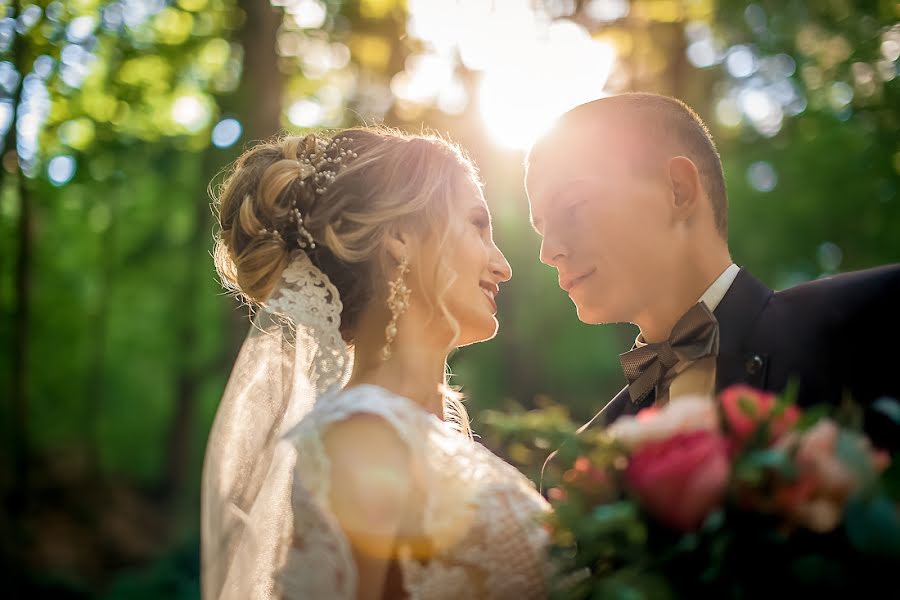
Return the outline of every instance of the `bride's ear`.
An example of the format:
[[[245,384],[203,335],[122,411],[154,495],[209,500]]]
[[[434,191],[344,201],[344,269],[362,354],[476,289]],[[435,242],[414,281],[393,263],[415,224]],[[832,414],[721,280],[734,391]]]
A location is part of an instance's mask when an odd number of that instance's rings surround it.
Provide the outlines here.
[[[392,230],[386,235],[385,245],[385,249],[393,264],[399,264],[405,257],[408,261],[412,255],[412,239],[410,235],[398,230]]]
[[[677,156],[670,159],[668,167],[672,198],[672,206],[676,214],[685,218],[689,216],[696,210],[702,195],[702,189],[699,171],[693,161],[683,156]]]

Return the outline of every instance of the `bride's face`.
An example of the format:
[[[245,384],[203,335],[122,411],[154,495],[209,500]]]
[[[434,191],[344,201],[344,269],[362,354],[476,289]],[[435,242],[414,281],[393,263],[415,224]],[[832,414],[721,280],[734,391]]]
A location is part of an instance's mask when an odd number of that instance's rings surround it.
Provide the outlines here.
[[[439,294],[448,312],[459,328],[456,334],[455,346],[463,346],[492,338],[498,330],[496,297],[501,283],[511,279],[511,267],[493,239],[490,213],[480,189],[473,185],[453,199],[449,237],[443,245],[433,239],[424,245],[417,266],[425,275],[425,282],[436,273],[435,266],[441,264],[443,268],[436,275],[439,280],[426,284],[432,291],[432,295]],[[437,306],[433,314],[442,323],[434,328],[436,334],[449,337],[455,334]],[[450,273],[455,274],[455,278],[447,289],[441,294],[450,278]]]

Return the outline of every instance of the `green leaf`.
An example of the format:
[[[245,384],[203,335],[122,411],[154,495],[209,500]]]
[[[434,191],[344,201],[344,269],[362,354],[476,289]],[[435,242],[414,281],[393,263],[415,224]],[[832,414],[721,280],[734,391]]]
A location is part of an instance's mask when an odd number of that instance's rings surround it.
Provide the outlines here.
[[[889,465],[886,471],[882,472],[881,483],[884,490],[885,494],[895,502],[900,502],[900,457],[896,457]]]
[[[796,431],[805,431],[809,429],[824,418],[828,417],[831,411],[830,407],[826,405],[818,405],[804,409],[802,414],[795,427]]]
[[[861,552],[882,557],[900,560],[900,515],[896,506],[889,498],[883,495],[878,495],[870,498],[858,497],[851,500],[848,504],[845,515],[845,525],[848,536],[852,545]]]
[[[887,397],[881,397],[871,404],[871,409],[875,412],[879,413],[889,418],[895,425],[900,426],[900,402],[893,398]]]
[[[838,435],[835,452],[838,458],[858,477],[863,488],[869,488],[876,481],[876,475],[868,447],[863,437],[852,431],[841,430]]]
[[[774,471],[784,477],[792,477],[796,471],[790,456],[785,450],[773,448],[768,449],[752,451],[746,454],[735,467],[735,479],[742,482],[752,484],[760,483],[767,472]]]

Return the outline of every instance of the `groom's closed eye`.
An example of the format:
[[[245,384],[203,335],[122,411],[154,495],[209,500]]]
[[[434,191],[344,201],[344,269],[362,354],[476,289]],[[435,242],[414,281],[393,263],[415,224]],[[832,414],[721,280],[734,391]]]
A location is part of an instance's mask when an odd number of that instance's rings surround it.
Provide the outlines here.
[[[546,215],[548,220],[556,220],[561,217],[571,221],[582,205],[594,195],[594,190],[588,187],[586,181],[581,179],[568,182],[551,195],[547,208]],[[540,236],[544,238],[544,219],[532,215],[531,222],[532,227]]]
[[[573,201],[569,204],[567,210],[567,214],[570,218],[574,218],[577,214],[580,207],[584,204],[585,200],[584,198]]]
[[[580,210],[587,200],[585,194],[573,194],[567,197],[558,199],[558,203],[555,209],[548,214],[548,218],[552,219],[555,223],[561,223],[566,227],[572,226],[575,222]]]

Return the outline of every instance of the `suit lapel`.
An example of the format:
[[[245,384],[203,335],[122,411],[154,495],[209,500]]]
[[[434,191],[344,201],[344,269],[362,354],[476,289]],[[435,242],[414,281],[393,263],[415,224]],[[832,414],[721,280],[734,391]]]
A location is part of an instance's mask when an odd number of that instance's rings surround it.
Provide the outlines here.
[[[744,383],[759,388],[765,388],[769,357],[764,353],[750,346],[749,341],[763,311],[775,293],[746,270],[742,268],[731,286],[714,312],[719,323],[720,335],[720,349],[716,367],[716,392],[736,383]]]
[[[577,436],[590,427],[606,427],[623,415],[634,414],[644,407],[652,405],[655,398],[655,392],[653,391],[639,403],[632,402],[627,385],[592,418],[577,429],[576,434]],[[552,452],[545,460],[541,470],[539,490],[543,494],[543,485],[544,473],[548,465],[555,457],[566,442]]]
[[[637,403],[633,402],[626,386],[592,418],[578,429],[576,433],[580,433],[589,427],[596,426],[606,427],[612,423],[621,416],[635,414],[641,409],[652,405],[655,400],[655,391],[651,391],[641,402]]]

